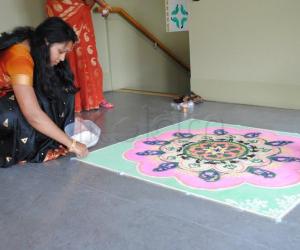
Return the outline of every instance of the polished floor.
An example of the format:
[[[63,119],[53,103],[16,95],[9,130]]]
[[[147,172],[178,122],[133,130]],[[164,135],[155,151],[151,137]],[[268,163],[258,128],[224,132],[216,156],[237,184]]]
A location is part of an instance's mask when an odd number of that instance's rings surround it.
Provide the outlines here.
[[[7,250],[128,250],[185,250],[198,249],[202,250],[272,249],[285,250],[300,249],[300,205],[290,212],[279,224],[272,220],[199,198],[188,196],[183,193],[171,190],[81,163],[68,157],[44,164],[28,164],[0,170],[0,250]],[[101,110],[83,113],[80,115],[97,123],[102,129],[101,140],[92,150],[106,146],[192,117],[204,120],[300,133],[300,111],[268,108],[243,105],[208,102],[195,106],[194,112],[186,115],[171,108],[171,98],[128,93],[112,92],[105,96],[117,106],[112,110]]]

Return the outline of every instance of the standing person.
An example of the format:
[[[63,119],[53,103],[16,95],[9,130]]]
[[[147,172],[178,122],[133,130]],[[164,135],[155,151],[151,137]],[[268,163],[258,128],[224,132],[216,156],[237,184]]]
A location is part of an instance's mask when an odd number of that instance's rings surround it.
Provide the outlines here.
[[[58,17],[45,19],[36,29],[25,27],[19,27],[11,33],[1,33],[0,38],[0,167],[7,167],[20,162],[41,162],[54,159],[69,152],[73,152],[79,157],[84,157],[89,153],[86,146],[68,137],[63,130],[66,125],[74,121],[74,95],[77,90],[73,84],[73,76],[65,57],[72,49],[73,45],[77,39],[76,33],[68,24]]]
[[[57,16],[62,18],[71,25],[77,34],[79,39],[75,46],[74,51],[69,54],[69,59],[70,65],[75,77],[75,86],[81,89],[75,97],[75,112],[79,112],[83,110],[88,110],[97,109],[100,107],[109,108],[113,108],[112,104],[106,101],[103,95],[103,74],[101,66],[98,60],[98,56],[96,47],[96,43],[91,13],[91,8],[96,2],[105,9],[105,15],[108,15],[109,11],[111,8],[105,1],[101,0],[46,0],[46,11],[48,16]]]

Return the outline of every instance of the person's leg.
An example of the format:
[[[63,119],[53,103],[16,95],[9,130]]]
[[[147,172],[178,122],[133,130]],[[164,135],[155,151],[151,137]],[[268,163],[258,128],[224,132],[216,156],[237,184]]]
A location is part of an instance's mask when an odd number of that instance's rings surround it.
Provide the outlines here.
[[[87,51],[88,53],[86,55],[88,59],[87,67],[89,72],[90,77],[91,75],[90,84],[92,89],[96,92],[99,97],[99,102],[98,106],[109,109],[114,107],[114,105],[106,100],[103,94],[103,72],[102,67],[99,61],[99,57],[96,45],[96,41],[93,24],[92,20],[91,15],[84,17],[84,20],[87,25],[89,29],[88,35],[89,39],[87,43]]]

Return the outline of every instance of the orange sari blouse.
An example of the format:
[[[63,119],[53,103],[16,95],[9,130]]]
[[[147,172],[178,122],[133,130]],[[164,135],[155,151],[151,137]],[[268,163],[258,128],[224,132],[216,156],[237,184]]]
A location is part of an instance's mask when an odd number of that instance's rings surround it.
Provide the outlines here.
[[[34,63],[29,51],[28,47],[22,44],[17,44],[12,46],[4,51],[0,52],[0,96],[4,96],[7,92],[12,90],[12,85],[17,84],[32,86],[33,84],[33,73]]]

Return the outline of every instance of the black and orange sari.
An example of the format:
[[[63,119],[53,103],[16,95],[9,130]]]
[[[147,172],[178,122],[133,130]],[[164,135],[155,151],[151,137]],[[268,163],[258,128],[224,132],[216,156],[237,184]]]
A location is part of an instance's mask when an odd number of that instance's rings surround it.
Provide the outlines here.
[[[13,92],[12,85],[17,83],[26,85],[33,88],[33,78],[34,64],[28,48],[22,44],[18,44],[0,52],[0,167],[7,167],[20,162],[42,162],[46,160],[54,159],[61,155],[66,153],[66,149],[62,147],[55,141],[36,131],[26,120],[21,112]],[[37,95],[41,107],[46,114],[62,129],[69,123],[74,121],[74,95],[67,95],[62,105],[57,105],[57,103],[49,100],[46,96]]]

